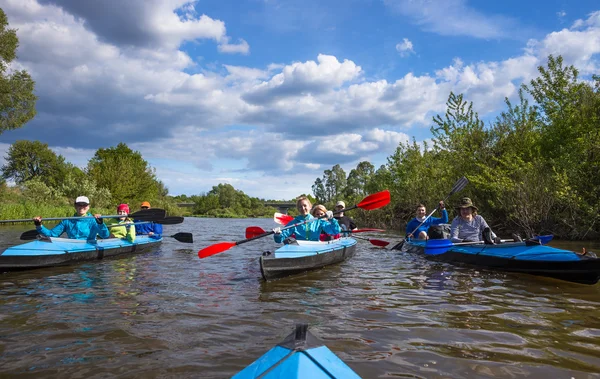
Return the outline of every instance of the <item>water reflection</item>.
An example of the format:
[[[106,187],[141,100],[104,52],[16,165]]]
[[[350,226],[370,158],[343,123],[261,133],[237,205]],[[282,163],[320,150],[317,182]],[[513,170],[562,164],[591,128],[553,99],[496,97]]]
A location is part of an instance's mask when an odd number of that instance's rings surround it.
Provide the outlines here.
[[[286,336],[297,322],[308,322],[316,335],[363,377],[450,377],[454,378],[491,377],[593,377],[600,369],[600,286],[586,286],[550,279],[447,265],[390,250],[376,248],[360,240],[356,257],[339,265],[271,282],[260,281],[259,255],[276,247],[270,238],[257,240],[204,260],[198,260],[196,251],[215,242],[243,240],[244,228],[253,224],[268,229],[273,220],[228,220],[188,219],[183,225],[169,226],[169,232],[193,232],[196,242],[192,247],[166,240],[157,250],[144,254],[65,267],[0,275],[0,343],[1,374],[12,377],[69,377],[92,376],[224,378],[231,376]]]

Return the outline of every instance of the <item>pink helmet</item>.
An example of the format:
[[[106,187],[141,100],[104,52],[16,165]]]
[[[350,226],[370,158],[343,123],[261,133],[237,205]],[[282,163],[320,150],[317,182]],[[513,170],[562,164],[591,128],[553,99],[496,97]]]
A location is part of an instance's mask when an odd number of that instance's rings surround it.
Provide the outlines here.
[[[120,204],[117,208],[117,212],[125,210],[124,211],[128,214],[130,213],[129,206],[126,204]]]

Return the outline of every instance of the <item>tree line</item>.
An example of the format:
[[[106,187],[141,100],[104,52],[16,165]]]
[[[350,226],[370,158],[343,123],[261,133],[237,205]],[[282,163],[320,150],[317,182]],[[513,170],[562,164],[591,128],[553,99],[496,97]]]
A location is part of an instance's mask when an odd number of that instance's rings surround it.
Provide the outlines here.
[[[361,162],[347,177],[338,164],[324,173],[323,177],[316,179],[312,189],[319,202],[333,205],[333,201],[341,196],[348,200],[359,201],[363,194],[389,189],[392,196],[392,204],[378,211],[359,212],[357,217],[363,222],[401,230],[413,216],[417,203],[423,203],[432,208],[448,194],[457,179],[465,175],[471,182],[463,191],[450,199],[450,215],[454,216],[452,206],[462,196],[469,196],[478,207],[479,211],[496,230],[507,233],[516,232],[527,235],[551,233],[559,238],[570,239],[600,239],[600,112],[600,76],[593,75],[592,80],[578,80],[579,71],[573,66],[565,66],[562,57],[549,55],[546,66],[538,66],[539,76],[520,87],[518,100],[514,103],[505,98],[506,109],[487,126],[473,109],[473,102],[467,102],[462,94],[449,93],[446,114],[433,116],[432,141],[419,144],[415,141],[400,144],[384,165],[375,170],[368,162]]]

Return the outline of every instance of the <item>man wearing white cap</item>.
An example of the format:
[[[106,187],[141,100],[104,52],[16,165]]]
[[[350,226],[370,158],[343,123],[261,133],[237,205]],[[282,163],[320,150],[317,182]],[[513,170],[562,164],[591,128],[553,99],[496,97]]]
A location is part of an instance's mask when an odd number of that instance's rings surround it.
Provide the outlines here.
[[[63,232],[67,233],[68,238],[74,239],[95,240],[98,235],[101,238],[108,238],[110,233],[100,214],[94,214],[92,218],[73,219],[63,220],[51,230],[42,225],[42,216],[37,216],[33,218],[36,229],[41,235],[52,237],[59,237]],[[88,213],[90,206],[90,202],[87,196],[78,196],[75,200],[74,204],[76,212],[72,217],[90,217],[93,215]]]
[[[341,201],[337,201],[335,208],[335,212],[338,212],[334,217],[338,222],[343,233],[345,230],[348,231],[356,230],[357,227],[353,219],[349,217],[344,215],[344,212],[340,212],[338,211],[345,209],[345,202]]]

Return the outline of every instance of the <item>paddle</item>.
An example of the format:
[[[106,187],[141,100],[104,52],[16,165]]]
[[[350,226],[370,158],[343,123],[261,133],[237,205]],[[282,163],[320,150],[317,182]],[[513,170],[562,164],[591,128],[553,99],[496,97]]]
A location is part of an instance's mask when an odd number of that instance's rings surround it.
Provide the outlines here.
[[[132,214],[128,214],[126,217],[142,221],[157,221],[165,219],[166,213],[165,209],[154,208],[149,209],[143,209]],[[72,216],[70,217],[56,217],[42,218],[43,221],[62,220],[68,220],[91,219],[96,218],[93,216]],[[32,222],[33,222],[33,218],[28,219],[0,220],[0,223]],[[99,218],[119,218],[123,217],[123,215],[103,215]]]
[[[353,236],[353,238],[364,240],[365,240],[376,246],[382,247],[386,247],[391,242],[375,239],[365,238],[363,237]]]
[[[168,216],[170,217],[165,217],[164,219],[153,221],[156,223],[164,225],[171,225],[180,224],[184,222],[184,218],[179,216]]]
[[[257,226],[251,226],[246,229],[246,238],[252,238],[256,236],[260,235],[267,232],[265,230]],[[389,242],[381,240],[365,238],[354,236],[352,237],[355,238],[368,241],[374,245],[382,247],[388,246]],[[349,233],[355,233],[371,231],[386,231],[379,229],[371,229],[373,230],[365,229],[360,230],[350,231],[343,231],[342,233],[348,234]]]
[[[468,179],[464,176],[458,180],[454,185],[449,194],[444,198],[443,202],[447,202],[446,201],[449,197],[455,193],[461,191],[468,183]],[[409,235],[414,235],[414,234],[433,214],[438,209],[439,205],[421,222]]]
[[[294,217],[292,216],[283,214],[276,212],[274,216],[274,221],[279,224],[281,225],[285,225],[294,219]],[[386,231],[382,229],[368,228],[361,228],[363,229],[358,229],[350,231],[353,233],[368,232],[384,232]],[[342,231],[342,233],[347,233],[347,231]],[[248,227],[251,228],[260,228],[258,227]],[[248,228],[247,230],[247,235],[248,233]]]
[[[173,238],[180,242],[185,243],[193,243],[193,237],[192,233],[180,232],[170,236],[163,235],[162,238],[166,237]],[[21,234],[20,240],[35,240],[39,234],[37,230],[29,230]],[[107,225],[108,229],[109,228],[120,226],[125,226],[125,224],[116,224],[112,225]],[[132,223],[128,225],[137,225],[151,223],[149,222],[139,222],[137,223]]]
[[[378,193],[370,195],[363,199],[359,204],[334,212],[334,214],[347,211],[352,209],[359,208],[369,210],[377,209],[386,205],[390,202],[390,194],[388,190],[385,190]],[[233,247],[250,241],[274,234],[275,232],[271,231],[235,242],[223,242],[212,245],[198,251],[199,258],[202,259],[222,252],[228,250]],[[289,229],[318,219],[314,218],[309,220],[282,228],[281,230]]]

